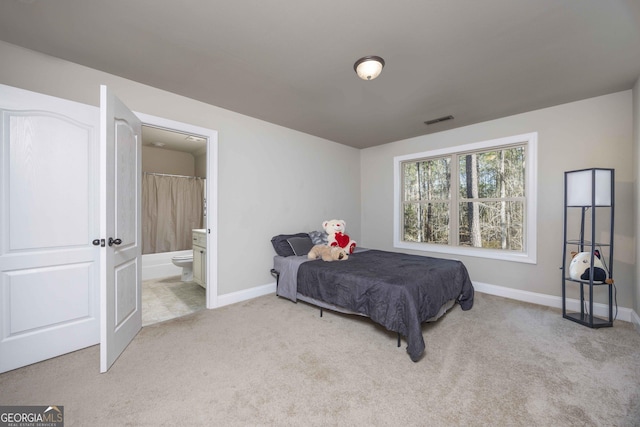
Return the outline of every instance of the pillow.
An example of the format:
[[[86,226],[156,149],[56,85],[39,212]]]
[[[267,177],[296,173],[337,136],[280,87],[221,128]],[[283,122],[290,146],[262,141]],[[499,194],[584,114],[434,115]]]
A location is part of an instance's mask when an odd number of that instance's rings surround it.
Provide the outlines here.
[[[314,245],[312,241],[308,235],[304,237],[292,237],[287,240],[291,248],[296,256],[307,255],[311,249]]]
[[[309,237],[308,233],[299,233],[295,234],[285,235],[283,234],[275,236],[271,239],[271,242],[277,255],[286,257],[295,255],[290,245],[287,241],[287,239],[297,237]]]
[[[314,245],[328,245],[328,235],[324,230],[322,231],[312,231],[308,233],[308,234],[312,241]]]

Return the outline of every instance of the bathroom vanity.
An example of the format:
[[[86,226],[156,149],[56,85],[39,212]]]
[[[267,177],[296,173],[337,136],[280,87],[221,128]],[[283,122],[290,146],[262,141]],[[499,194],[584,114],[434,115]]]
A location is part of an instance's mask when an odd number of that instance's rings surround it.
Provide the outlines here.
[[[193,229],[193,281],[206,289],[206,240],[206,229]]]

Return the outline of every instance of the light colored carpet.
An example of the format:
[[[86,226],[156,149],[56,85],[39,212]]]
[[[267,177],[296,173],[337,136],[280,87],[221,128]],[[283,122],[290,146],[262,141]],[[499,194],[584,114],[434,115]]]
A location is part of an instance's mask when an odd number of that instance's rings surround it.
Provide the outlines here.
[[[0,405],[64,405],[66,426],[135,426],[218,425],[227,426],[270,425],[297,426],[356,425],[395,426],[627,426],[640,425],[640,336],[629,323],[617,321],[613,328],[593,330],[561,318],[561,311],[477,293],[474,308],[464,312],[457,306],[436,323],[423,326],[427,348],[423,359],[413,364],[403,348],[396,348],[396,336],[362,318],[326,312],[321,319],[317,309],[302,303],[295,304],[270,295],[214,310],[202,310],[190,315],[143,328],[108,373],[99,375],[99,348],[95,346],[0,375]]]
[[[182,282],[180,276],[173,276],[165,278],[146,280],[142,282],[142,325],[146,326],[189,314],[202,309],[206,308],[206,292],[204,288],[194,282]]]

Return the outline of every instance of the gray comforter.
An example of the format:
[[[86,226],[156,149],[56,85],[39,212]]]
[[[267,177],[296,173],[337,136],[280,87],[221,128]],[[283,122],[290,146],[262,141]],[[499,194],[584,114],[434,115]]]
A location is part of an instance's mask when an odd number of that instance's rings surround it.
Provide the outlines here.
[[[305,262],[299,257],[297,264],[297,292],[303,295],[366,315],[389,330],[397,332],[406,337],[408,343],[407,351],[413,361],[418,361],[424,352],[425,344],[422,334],[422,323],[436,315],[442,306],[449,300],[457,300],[463,310],[468,310],[473,306],[474,290],[466,268],[461,261],[443,259],[375,250],[370,250],[352,254],[347,261],[333,262],[325,262],[320,260]],[[279,288],[278,294],[282,295]]]

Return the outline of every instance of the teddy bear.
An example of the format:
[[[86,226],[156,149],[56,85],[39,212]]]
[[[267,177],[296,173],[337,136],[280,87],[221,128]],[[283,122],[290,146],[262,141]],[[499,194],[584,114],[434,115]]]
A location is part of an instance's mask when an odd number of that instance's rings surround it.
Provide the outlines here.
[[[328,242],[329,246],[337,246],[346,249],[349,254],[353,253],[356,246],[356,242],[350,238],[348,234],[343,234],[347,223],[343,220],[332,219],[334,220],[324,221],[322,225],[328,236]]]
[[[307,255],[309,259],[314,259],[320,258],[324,261],[328,262],[341,260],[343,261],[348,259],[348,255],[346,250],[342,248],[336,246],[320,245],[314,245]]]
[[[575,280],[589,281],[591,254],[588,252],[579,252],[572,251],[571,253],[572,259],[570,263],[570,277]],[[607,273],[601,260],[600,252],[596,249],[594,252],[593,278],[593,282],[598,282],[602,283],[613,284],[613,279],[607,277]]]

